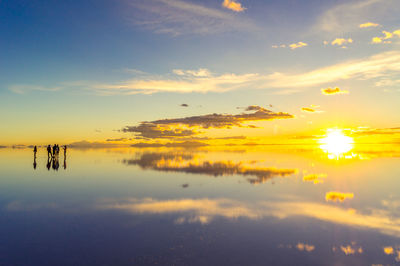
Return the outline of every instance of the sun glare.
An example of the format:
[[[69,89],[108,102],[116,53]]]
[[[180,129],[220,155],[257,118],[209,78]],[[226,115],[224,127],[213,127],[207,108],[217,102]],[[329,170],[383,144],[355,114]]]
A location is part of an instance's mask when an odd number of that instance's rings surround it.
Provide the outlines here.
[[[333,159],[338,159],[345,154],[352,150],[354,141],[351,137],[345,135],[341,129],[329,129],[327,132],[326,137],[323,138],[319,141],[321,149],[328,153],[328,158]]]

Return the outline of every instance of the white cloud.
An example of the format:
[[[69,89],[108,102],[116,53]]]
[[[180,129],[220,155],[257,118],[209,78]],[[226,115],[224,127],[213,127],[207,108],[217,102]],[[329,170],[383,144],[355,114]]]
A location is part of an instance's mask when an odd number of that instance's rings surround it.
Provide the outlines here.
[[[152,31],[158,33],[170,34],[175,36],[183,34],[212,34],[229,31],[256,31],[259,29],[249,20],[221,10],[204,6],[200,4],[179,0],[148,0],[144,1],[136,1],[130,2],[133,8],[127,10],[127,19],[131,21],[136,25]]]
[[[315,31],[315,30],[329,33],[338,33],[349,32],[357,30],[364,24],[367,19],[377,20],[379,21],[388,17],[395,17],[400,10],[400,6],[398,0],[361,0],[357,1],[346,1],[342,4],[337,5],[322,13],[317,20],[312,30]]]

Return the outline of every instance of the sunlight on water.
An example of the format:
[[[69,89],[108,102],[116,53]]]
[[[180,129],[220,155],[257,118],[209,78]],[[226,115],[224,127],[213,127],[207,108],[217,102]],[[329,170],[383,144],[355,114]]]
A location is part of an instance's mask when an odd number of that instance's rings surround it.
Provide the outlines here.
[[[345,135],[341,129],[328,129],[327,133],[325,137],[319,141],[321,149],[328,154],[328,159],[335,159],[353,157],[353,154],[348,153],[353,149],[354,145],[354,140],[350,137]]]

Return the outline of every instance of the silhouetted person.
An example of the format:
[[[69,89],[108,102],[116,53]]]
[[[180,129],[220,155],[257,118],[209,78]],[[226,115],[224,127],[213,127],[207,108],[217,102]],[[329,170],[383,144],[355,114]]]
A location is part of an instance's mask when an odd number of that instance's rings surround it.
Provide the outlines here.
[[[63,146],[64,154],[64,158],[66,156],[67,148],[67,146],[65,145]]]
[[[34,156],[36,157],[37,150],[37,146],[34,146],[33,153],[34,151]]]
[[[56,144],[54,144],[52,149],[53,157],[55,157],[56,153]]]
[[[52,156],[51,147],[49,144],[47,147],[48,157],[51,157]]]
[[[52,160],[51,157],[48,157],[47,164],[46,166],[49,171],[50,169]]]

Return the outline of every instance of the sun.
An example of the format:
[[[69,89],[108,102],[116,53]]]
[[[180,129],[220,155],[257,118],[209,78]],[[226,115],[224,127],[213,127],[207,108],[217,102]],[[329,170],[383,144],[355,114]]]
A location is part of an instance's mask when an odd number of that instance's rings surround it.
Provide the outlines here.
[[[328,129],[327,132],[326,137],[323,138],[319,141],[321,149],[328,153],[328,158],[333,159],[335,159],[333,158],[339,159],[342,155],[347,153],[353,149],[353,145],[354,141],[351,137],[345,135],[341,129]]]

